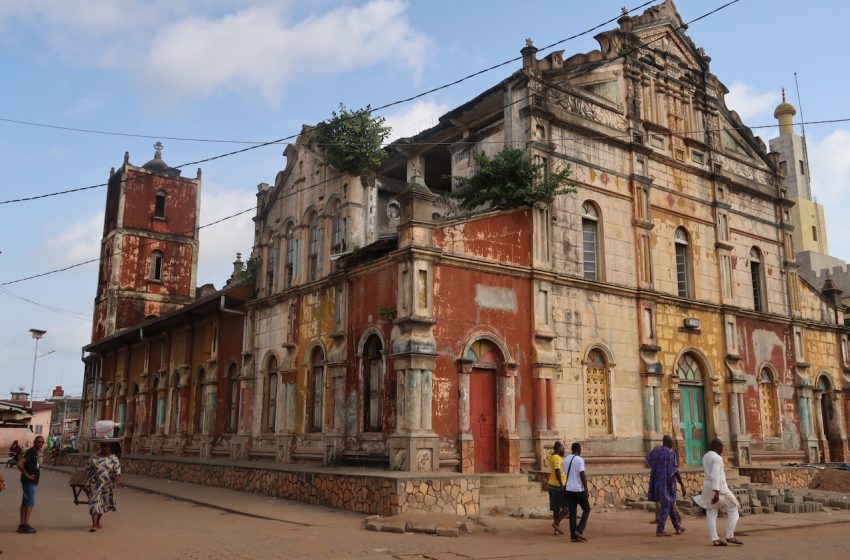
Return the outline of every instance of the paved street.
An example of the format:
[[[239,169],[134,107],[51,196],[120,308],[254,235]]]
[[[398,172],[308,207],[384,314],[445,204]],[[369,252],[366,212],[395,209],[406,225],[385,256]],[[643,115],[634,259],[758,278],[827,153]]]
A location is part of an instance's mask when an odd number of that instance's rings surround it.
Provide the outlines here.
[[[87,532],[89,524],[86,505],[73,506],[65,472],[44,471],[32,523],[40,532],[34,536],[15,534],[20,493],[16,478],[6,470],[8,490],[0,493],[0,548],[3,559],[31,558],[96,559],[196,559],[211,560],[241,558],[358,558],[458,560],[464,558],[547,558],[580,552],[583,558],[659,558],[673,555],[697,558],[775,559],[801,554],[819,559],[846,558],[850,512],[810,514],[805,516],[775,514],[744,517],[740,527],[747,545],[719,550],[708,547],[703,520],[688,519],[688,531],[683,537],[656,539],[646,513],[626,512],[602,513],[592,516],[587,533],[592,542],[584,545],[569,544],[569,539],[553,537],[546,521],[487,517],[479,532],[456,539],[419,535],[366,532],[361,526],[364,516],[263,497],[158,480],[127,477],[129,484],[213,505],[209,507],[131,488],[119,489],[120,512],[104,516],[104,529],[93,534]],[[790,528],[815,523],[819,525]]]

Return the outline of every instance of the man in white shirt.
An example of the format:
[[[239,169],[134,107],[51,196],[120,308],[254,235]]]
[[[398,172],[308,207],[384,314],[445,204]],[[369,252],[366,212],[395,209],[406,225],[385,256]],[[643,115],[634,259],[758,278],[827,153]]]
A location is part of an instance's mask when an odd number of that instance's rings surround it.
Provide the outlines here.
[[[717,437],[709,443],[709,451],[703,456],[704,480],[702,494],[693,499],[701,507],[705,509],[709,536],[714,546],[725,546],[729,543],[743,545],[742,541],[734,536],[735,528],[739,518],[738,501],[727,485],[722,455],[724,448],[723,442]],[[717,519],[720,507],[724,509],[727,515],[726,536],[726,541],[720,539],[717,532]]]
[[[585,473],[585,463],[581,455],[582,446],[576,441],[571,447],[572,455],[563,458],[563,462],[566,479],[566,498],[569,514],[571,537],[572,542],[587,542],[588,540],[583,534],[590,512],[590,506],[588,500],[588,488]],[[582,515],[580,520],[576,523],[577,513],[577,508],[580,504],[582,511]]]

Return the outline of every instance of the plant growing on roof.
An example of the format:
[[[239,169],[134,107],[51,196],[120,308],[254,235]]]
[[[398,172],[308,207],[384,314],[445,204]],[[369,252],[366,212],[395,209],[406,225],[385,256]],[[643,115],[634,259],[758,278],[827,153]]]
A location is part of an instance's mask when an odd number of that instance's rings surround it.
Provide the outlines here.
[[[452,177],[457,181],[459,188],[454,195],[459,198],[461,208],[471,210],[481,205],[487,204],[496,209],[505,209],[526,206],[541,207],[550,205],[558,195],[576,192],[575,183],[569,180],[572,168],[568,165],[554,173],[546,173],[545,164],[533,164],[524,150],[511,147],[505,147],[491,158],[481,151],[474,157],[478,168],[475,174],[469,177]]]
[[[349,110],[340,102],[338,111],[334,111],[331,118],[318,124],[314,130],[312,140],[319,148],[328,164],[341,171],[356,175],[362,175],[373,171],[379,167],[386,154],[382,147],[383,143],[390,133],[391,128],[384,125],[385,121],[384,117],[372,117],[370,106],[356,110]]]

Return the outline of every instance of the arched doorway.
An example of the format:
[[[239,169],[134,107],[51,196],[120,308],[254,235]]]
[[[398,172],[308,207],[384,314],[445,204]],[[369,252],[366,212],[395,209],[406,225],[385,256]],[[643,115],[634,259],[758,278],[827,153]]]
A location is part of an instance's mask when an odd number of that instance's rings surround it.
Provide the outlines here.
[[[466,358],[472,362],[472,368],[470,376],[470,429],[473,439],[474,472],[492,472],[497,470],[497,404],[496,379],[500,358],[500,354],[496,346],[486,340],[478,340],[472,344],[467,351]]]
[[[835,419],[837,412],[833,398],[833,388],[830,379],[824,374],[819,376],[816,387],[816,397],[819,404],[819,418],[822,431],[819,437],[821,444],[821,455],[824,461],[837,461],[842,460],[843,452],[841,438],[840,434],[836,428],[836,423]]]
[[[679,379],[680,398],[679,403],[679,425],[684,441],[685,461],[687,465],[698,466],[702,464],[702,458],[707,449],[707,432],[705,408],[704,373],[699,361],[693,353],[686,353],[679,360],[676,367],[676,373]]]

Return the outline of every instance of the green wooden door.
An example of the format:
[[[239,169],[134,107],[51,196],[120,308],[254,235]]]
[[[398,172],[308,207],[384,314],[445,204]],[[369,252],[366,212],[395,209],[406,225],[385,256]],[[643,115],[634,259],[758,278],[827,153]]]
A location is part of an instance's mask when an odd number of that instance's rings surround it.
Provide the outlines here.
[[[680,427],[684,438],[687,465],[698,466],[702,464],[702,458],[707,449],[704,397],[704,391],[702,386],[692,386],[680,385],[681,397],[679,404]]]

